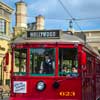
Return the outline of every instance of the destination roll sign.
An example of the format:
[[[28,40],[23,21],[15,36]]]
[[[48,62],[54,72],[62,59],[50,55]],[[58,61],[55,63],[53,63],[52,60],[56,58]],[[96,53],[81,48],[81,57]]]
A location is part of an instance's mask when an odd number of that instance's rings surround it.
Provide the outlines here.
[[[44,31],[27,31],[27,38],[32,38],[30,39],[34,38],[32,39],[41,38],[46,38],[44,39],[49,38],[60,38],[60,30],[46,30]]]

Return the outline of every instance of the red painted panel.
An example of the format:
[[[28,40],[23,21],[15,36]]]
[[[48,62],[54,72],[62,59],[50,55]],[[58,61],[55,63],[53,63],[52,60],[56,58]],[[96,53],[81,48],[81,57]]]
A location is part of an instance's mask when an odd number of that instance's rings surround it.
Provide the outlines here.
[[[23,77],[22,79],[20,76],[20,79],[16,79],[18,78],[14,79],[18,81],[20,80],[28,82],[27,83],[27,93],[25,94],[13,94],[14,98],[13,96],[14,99],[12,99],[12,96],[10,100],[81,100],[82,91],[81,88],[82,90],[81,84],[81,80],[78,78],[74,78],[58,77],[33,77],[35,78],[31,77],[27,79]],[[45,81],[46,87],[44,91],[39,91],[36,89],[36,85],[38,81],[41,81],[41,79],[44,83]],[[53,85],[55,81],[59,83],[60,87],[59,85],[59,88],[55,89],[53,86]],[[28,98],[29,99],[24,99],[24,98]]]

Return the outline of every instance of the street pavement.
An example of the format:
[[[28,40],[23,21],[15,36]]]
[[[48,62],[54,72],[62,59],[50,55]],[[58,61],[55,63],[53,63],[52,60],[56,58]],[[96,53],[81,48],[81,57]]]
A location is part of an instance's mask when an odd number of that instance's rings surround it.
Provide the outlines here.
[[[9,100],[9,97],[8,96],[4,96],[3,99],[0,98],[0,100],[5,100]]]

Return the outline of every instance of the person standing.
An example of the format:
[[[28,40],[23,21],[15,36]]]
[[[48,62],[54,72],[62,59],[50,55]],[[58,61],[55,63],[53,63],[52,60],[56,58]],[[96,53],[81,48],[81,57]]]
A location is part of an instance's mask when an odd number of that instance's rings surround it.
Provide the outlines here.
[[[54,62],[48,54],[46,54],[44,58],[44,60],[41,64],[41,70],[40,68],[41,72],[39,73],[48,74],[53,74],[54,70]]]

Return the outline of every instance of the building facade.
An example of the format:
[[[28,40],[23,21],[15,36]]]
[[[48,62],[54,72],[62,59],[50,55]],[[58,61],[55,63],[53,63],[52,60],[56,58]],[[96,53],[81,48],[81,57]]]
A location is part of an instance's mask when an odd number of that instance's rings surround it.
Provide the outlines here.
[[[14,33],[14,37],[15,37],[26,31],[27,27],[27,4],[23,1],[21,0],[15,3],[16,7],[16,15],[15,13],[16,20],[15,18],[16,21],[14,29],[13,27]]]
[[[13,11],[13,9],[7,5],[0,1],[0,84],[6,84],[9,80],[9,75],[10,77],[9,73],[10,67],[10,62],[9,65],[8,64],[7,68],[4,72],[3,64],[3,60],[6,54],[9,50],[9,43],[11,38],[9,37],[11,36],[10,33],[11,31],[10,30],[11,16],[11,15]]]
[[[43,16],[41,15],[35,17],[36,22],[28,23],[27,22],[27,4],[23,1],[19,1],[15,3],[16,7],[16,16],[15,14],[16,20],[15,18],[16,21],[14,29],[13,27],[14,33],[14,34],[15,39],[18,35],[19,36],[25,32],[27,31],[25,30],[44,30],[44,21],[45,21]]]
[[[86,42],[94,48],[100,52],[100,30],[86,30],[88,31],[83,31],[81,32],[83,33],[80,32],[75,32],[75,34],[80,33],[83,34],[82,33],[84,34],[86,35]]]

